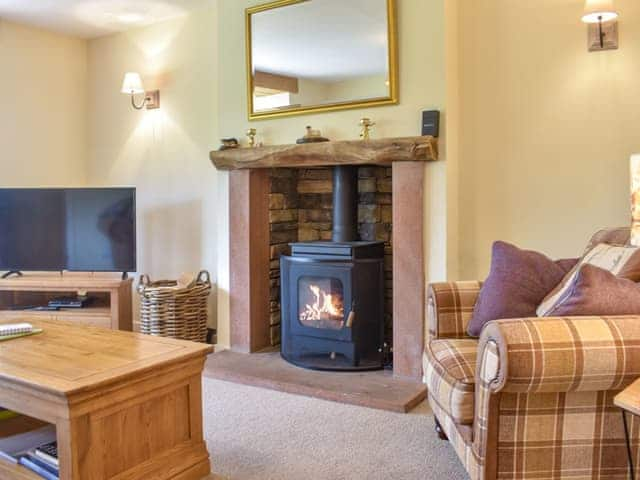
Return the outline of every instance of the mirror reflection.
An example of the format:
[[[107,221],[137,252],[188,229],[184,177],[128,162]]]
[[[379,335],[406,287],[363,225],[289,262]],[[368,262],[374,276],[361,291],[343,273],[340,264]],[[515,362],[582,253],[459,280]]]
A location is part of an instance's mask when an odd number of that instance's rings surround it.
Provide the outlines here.
[[[287,2],[274,7],[268,5],[248,10],[250,87],[250,117],[268,116],[272,114],[298,113],[375,104],[395,103],[394,93],[395,77],[392,22],[392,0],[307,0]]]

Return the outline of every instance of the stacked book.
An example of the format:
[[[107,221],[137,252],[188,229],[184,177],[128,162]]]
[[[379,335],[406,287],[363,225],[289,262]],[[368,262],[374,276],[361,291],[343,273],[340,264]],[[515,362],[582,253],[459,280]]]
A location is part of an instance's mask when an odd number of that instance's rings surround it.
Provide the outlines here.
[[[59,480],[59,467],[57,455],[57,444],[55,440],[46,443],[35,448],[31,449],[19,457],[19,463],[43,478],[49,480]]]
[[[34,328],[31,324],[27,323],[16,323],[12,324],[0,324],[0,341],[13,339],[36,334],[42,332],[42,329]]]
[[[54,425],[45,424],[29,417],[25,417],[0,407],[0,459],[21,465],[47,480],[59,480],[59,470],[57,454],[56,430]]]

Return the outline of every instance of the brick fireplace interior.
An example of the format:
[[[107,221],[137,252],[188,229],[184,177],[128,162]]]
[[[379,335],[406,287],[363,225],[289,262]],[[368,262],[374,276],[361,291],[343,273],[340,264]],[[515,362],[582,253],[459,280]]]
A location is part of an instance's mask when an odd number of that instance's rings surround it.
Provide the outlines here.
[[[280,345],[281,319],[281,285],[280,256],[291,254],[289,244],[295,242],[330,241],[332,237],[333,207],[332,193],[333,187],[332,177],[333,167],[311,168],[277,168],[269,170],[269,242],[270,246],[269,269],[269,305],[270,341],[272,346]],[[384,340],[387,345],[392,345],[393,319],[393,273],[392,224],[392,168],[383,166],[361,166],[357,168],[358,178],[358,234],[360,240],[384,242],[384,292]]]

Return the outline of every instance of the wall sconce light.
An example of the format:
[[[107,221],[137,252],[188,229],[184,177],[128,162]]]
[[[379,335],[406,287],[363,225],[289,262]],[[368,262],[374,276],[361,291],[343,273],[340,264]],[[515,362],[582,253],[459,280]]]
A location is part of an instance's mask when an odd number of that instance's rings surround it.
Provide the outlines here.
[[[125,74],[122,86],[121,93],[128,94],[131,96],[131,104],[136,110],[140,110],[146,106],[147,109],[156,109],[160,107],[160,97],[159,90],[147,91],[144,89],[140,75],[135,72],[129,72]],[[138,94],[142,94],[146,95],[141,104],[136,104],[135,97]]]
[[[582,21],[588,24],[588,43],[589,51],[613,50],[618,48],[618,14],[614,7],[614,0],[586,0]]]

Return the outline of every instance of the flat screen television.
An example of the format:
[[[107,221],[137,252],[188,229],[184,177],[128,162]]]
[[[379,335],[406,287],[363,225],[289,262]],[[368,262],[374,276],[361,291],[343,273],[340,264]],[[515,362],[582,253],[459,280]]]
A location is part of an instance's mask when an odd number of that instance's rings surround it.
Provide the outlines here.
[[[136,192],[134,188],[0,188],[0,271],[63,271],[136,272]]]

